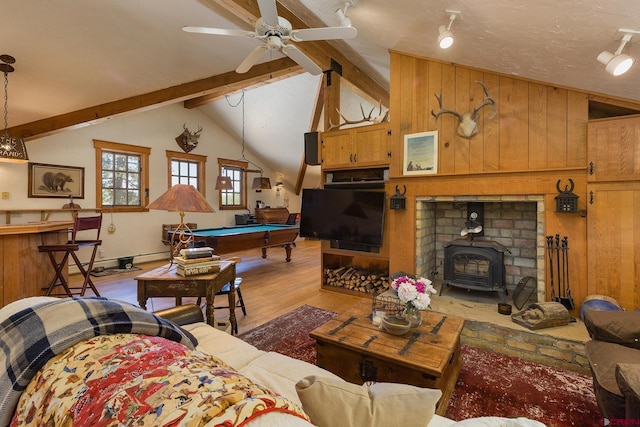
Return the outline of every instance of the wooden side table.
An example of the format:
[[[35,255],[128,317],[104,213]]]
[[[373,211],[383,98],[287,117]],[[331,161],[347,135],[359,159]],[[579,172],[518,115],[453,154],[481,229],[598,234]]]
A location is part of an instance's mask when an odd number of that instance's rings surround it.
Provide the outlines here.
[[[402,336],[392,335],[371,324],[372,300],[364,299],[309,334],[317,341],[317,365],[332,372],[347,381],[360,384],[367,381],[402,383],[428,388],[439,388],[443,393],[436,410],[437,414],[444,415],[452,392],[455,386],[462,364],[460,349],[460,336],[464,323],[464,319],[431,311],[423,311],[423,323]]]
[[[185,277],[181,276],[176,273],[177,264],[167,264],[135,277],[137,282],[138,300],[140,307],[146,310],[146,302],[148,298],[157,297],[175,297],[177,306],[182,304],[182,297],[206,297],[206,319],[208,324],[214,326],[214,301],[215,295],[225,284],[229,283],[232,290],[236,274],[236,267],[234,262],[222,261],[220,265],[220,271],[215,273],[197,275]],[[235,292],[229,292],[228,297],[230,314],[229,319],[232,325],[232,330],[237,330],[237,321],[235,315]]]

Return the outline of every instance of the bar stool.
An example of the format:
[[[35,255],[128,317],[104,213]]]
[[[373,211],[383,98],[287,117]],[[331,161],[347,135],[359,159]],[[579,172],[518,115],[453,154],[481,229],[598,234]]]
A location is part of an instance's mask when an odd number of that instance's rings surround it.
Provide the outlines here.
[[[38,251],[47,253],[55,271],[55,274],[50,284],[42,289],[47,291],[45,296],[65,296],[70,297],[74,295],[84,296],[85,292],[88,286],[94,292],[96,296],[101,296],[91,280],[90,272],[91,272],[98,248],[101,244],[100,235],[102,219],[102,214],[96,216],[86,217],[75,216],[70,240],[66,244],[52,245],[44,245],[38,246]],[[70,255],[74,260],[78,269],[84,278],[83,285],[80,287],[71,288],[64,276],[63,271]],[[90,260],[86,268],[82,265],[76,253],[83,247],[93,247]],[[78,239],[78,232],[88,232],[95,229],[95,239]],[[65,293],[51,293],[56,286],[62,286]],[[60,261],[56,260],[56,255],[64,253]],[[79,290],[79,292],[74,294],[71,290]]]

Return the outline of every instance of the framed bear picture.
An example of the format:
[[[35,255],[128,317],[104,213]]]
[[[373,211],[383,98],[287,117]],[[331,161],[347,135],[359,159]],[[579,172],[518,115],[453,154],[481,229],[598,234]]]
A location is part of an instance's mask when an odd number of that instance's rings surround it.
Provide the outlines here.
[[[28,197],[31,198],[84,198],[84,167],[67,166],[36,163],[29,162],[28,167]]]

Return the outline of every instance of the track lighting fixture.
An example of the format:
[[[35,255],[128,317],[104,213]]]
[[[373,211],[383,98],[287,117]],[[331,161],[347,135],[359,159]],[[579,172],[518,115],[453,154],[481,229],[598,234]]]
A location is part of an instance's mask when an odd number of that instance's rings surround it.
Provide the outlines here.
[[[344,5],[342,9],[336,9],[335,13],[338,19],[340,26],[345,27],[351,27],[351,21],[347,16],[347,10],[349,6],[356,6],[356,0],[348,0],[344,2]]]
[[[441,25],[439,28],[438,44],[440,48],[445,49],[451,47],[454,42],[454,38],[451,29],[453,23],[460,14],[460,11],[451,10],[447,10],[444,12],[449,14],[449,21],[448,25]]]
[[[617,31],[622,34],[621,42],[615,53],[611,53],[608,51],[603,51],[598,55],[597,60],[601,63],[605,65],[605,70],[610,74],[614,76],[619,76],[625,73],[633,66],[635,59],[627,54],[623,54],[622,52],[627,43],[631,41],[633,33],[640,34],[640,32],[632,30],[625,30],[621,29]]]

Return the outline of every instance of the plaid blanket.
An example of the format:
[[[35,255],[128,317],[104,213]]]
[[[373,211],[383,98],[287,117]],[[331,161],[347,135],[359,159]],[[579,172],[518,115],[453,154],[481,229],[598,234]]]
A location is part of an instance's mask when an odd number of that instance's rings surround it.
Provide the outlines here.
[[[32,378],[47,361],[75,344],[99,335],[122,333],[143,334],[153,336],[160,336],[184,344],[192,350],[197,344],[197,340],[188,332],[167,321],[130,304],[97,297],[59,299],[38,304],[20,311],[1,321],[0,326],[0,426],[8,426],[20,396]]]

